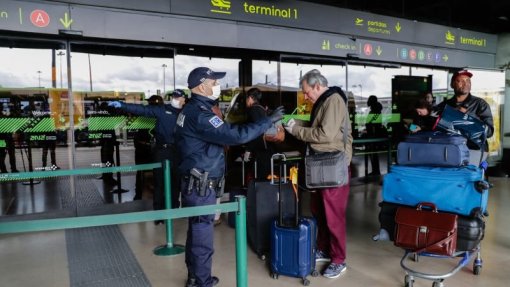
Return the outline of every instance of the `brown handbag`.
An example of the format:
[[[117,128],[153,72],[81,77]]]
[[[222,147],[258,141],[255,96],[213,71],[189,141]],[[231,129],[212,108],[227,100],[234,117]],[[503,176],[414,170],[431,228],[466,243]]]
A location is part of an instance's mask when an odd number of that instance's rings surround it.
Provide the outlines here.
[[[396,226],[395,233],[395,240],[394,244],[399,247],[418,253],[423,252],[431,253],[439,255],[452,256],[456,250],[457,234],[457,215],[446,213],[439,213],[434,203],[422,202],[416,208],[398,207],[395,219]],[[428,206],[432,210],[424,210],[421,206]]]

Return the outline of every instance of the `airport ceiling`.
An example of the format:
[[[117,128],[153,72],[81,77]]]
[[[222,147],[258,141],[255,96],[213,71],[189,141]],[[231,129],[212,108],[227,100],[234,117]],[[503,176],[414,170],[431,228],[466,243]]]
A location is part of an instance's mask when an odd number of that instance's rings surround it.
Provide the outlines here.
[[[457,0],[367,0],[343,0],[339,1],[325,0],[310,1],[304,0],[310,2],[343,8],[368,12],[377,14],[442,25],[469,30],[495,34],[506,33],[510,33],[510,0],[491,0],[479,1]]]

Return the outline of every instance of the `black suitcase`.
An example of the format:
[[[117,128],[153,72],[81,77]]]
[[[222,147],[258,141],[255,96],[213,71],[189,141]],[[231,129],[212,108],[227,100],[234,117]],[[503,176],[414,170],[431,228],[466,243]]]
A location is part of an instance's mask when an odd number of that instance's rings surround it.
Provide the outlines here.
[[[270,249],[270,228],[274,219],[278,217],[279,204],[278,185],[278,180],[264,181],[252,180],[248,183],[247,200],[247,228],[248,242],[251,247],[263,261],[269,253]],[[290,181],[286,181],[281,184],[281,193],[283,197],[283,211],[294,211],[294,193]],[[286,212],[283,216],[288,217],[290,213]],[[273,157],[278,156],[283,156],[276,153]],[[283,176],[286,177],[286,171]],[[283,168],[286,169],[286,164]]]
[[[380,208],[381,208],[378,216],[380,225],[380,228],[385,230],[389,236],[389,240],[394,241],[395,219],[396,212],[398,207],[403,206],[403,205],[393,203],[385,202],[384,201],[379,203]]]
[[[457,225],[457,244],[456,251],[471,251],[475,249],[483,238],[485,229],[485,224],[484,220],[480,216],[470,217],[462,216],[458,216]]]

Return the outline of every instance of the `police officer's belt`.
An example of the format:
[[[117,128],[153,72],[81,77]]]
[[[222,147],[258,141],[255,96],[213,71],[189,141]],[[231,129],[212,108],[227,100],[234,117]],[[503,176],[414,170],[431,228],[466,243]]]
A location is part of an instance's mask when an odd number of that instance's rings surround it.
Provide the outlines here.
[[[206,181],[206,185],[212,188],[212,187],[216,187],[221,180],[221,178],[208,178]],[[191,176],[192,175],[185,175],[182,177],[186,180],[189,180]]]

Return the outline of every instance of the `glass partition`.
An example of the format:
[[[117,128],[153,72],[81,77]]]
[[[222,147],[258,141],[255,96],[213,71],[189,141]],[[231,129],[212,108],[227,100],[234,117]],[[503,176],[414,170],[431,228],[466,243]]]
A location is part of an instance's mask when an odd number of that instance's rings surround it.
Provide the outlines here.
[[[325,76],[328,81],[328,86],[336,86],[341,87],[346,93],[346,68],[343,61],[329,62],[325,62],[321,59],[307,59],[306,64],[304,58],[301,62],[299,58],[288,58],[282,57],[280,65],[281,103],[285,108],[288,114],[291,114],[299,117],[303,119],[308,119],[312,108],[312,104],[306,101],[300,87],[300,80],[302,76],[313,69],[317,69]],[[316,60],[316,64],[312,63]]]
[[[159,103],[163,104],[175,88],[174,63],[174,50],[166,48],[152,48],[133,46],[121,46],[84,43],[71,43],[72,56],[73,110],[74,117],[65,119],[73,122],[74,149],[75,167],[80,168],[90,168],[139,165],[156,162],[153,156],[155,117],[144,112],[131,113],[115,107],[111,103],[116,101],[143,106],[148,104],[147,99],[152,96],[160,96]],[[76,192],[88,200],[82,204],[84,210],[89,210],[96,204],[129,202],[140,199],[149,206],[153,195],[153,174],[151,169],[147,171],[113,173],[107,172],[97,175],[79,177]],[[66,98],[61,96],[60,103],[65,106]],[[104,209],[105,214],[113,211]],[[99,49],[103,53],[97,55]],[[67,110],[63,115],[69,115]],[[133,211],[140,210],[134,207]],[[138,206],[145,205],[141,202]]]
[[[421,76],[426,77],[430,75],[432,76],[432,84],[433,106],[441,102],[448,97],[449,83],[448,71],[446,70],[412,67],[411,70],[411,76]]]
[[[39,43],[41,48],[33,49],[22,48],[24,43],[14,41],[16,48],[0,48],[0,113],[0,188],[1,192],[0,203],[2,220],[15,216],[30,216],[36,214],[49,213],[56,217],[74,214],[74,210],[66,207],[74,206],[74,202],[61,200],[61,194],[72,190],[69,178],[55,178],[51,176],[51,171],[68,168],[71,163],[69,129],[65,124],[61,113],[55,105],[67,92],[67,73],[64,44],[59,42],[49,43]],[[40,178],[27,178],[23,180],[9,180],[10,176],[20,172],[47,172],[48,177]]]
[[[188,86],[187,81],[189,73],[195,68],[203,66],[208,67],[214,71],[227,72],[224,78],[219,80],[221,87],[221,95],[219,99],[219,107],[224,115],[227,113],[235,96],[239,94],[242,89],[239,85],[239,70],[238,66],[241,59],[233,59],[217,58],[183,55],[178,55],[175,57],[176,73],[176,84],[177,88],[188,90]]]
[[[391,68],[386,68],[369,66],[355,65],[350,64],[348,68],[349,91],[352,95],[354,99],[355,110],[355,125],[353,131],[353,135],[355,138],[367,136],[367,132],[366,123],[372,121],[370,114],[370,108],[368,105],[368,99],[372,96],[377,97],[377,100],[382,106],[381,116],[374,121],[383,125],[385,131],[391,132],[392,128],[391,123],[400,122],[400,117],[392,111],[392,80],[394,76],[401,75],[409,75],[409,67]]]

